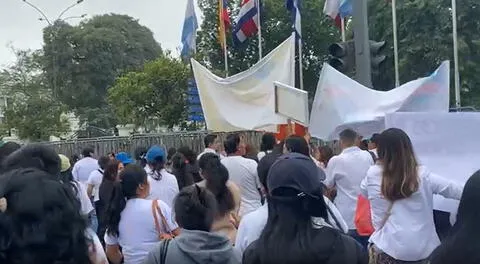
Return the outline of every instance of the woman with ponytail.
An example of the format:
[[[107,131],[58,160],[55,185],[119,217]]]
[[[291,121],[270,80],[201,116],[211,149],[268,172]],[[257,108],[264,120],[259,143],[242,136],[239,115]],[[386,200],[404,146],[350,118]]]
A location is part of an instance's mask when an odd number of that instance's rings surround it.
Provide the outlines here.
[[[225,166],[220,162],[220,158],[218,155],[211,153],[205,153],[199,160],[200,173],[204,180],[197,185],[204,187],[214,194],[218,205],[217,213],[212,228],[212,232],[219,232],[225,234],[233,244],[235,241],[239,221],[238,212],[240,205],[240,189],[233,182],[229,181],[229,173]]]
[[[108,203],[105,216],[107,231],[105,238],[107,256],[112,263],[117,264],[122,263],[122,259],[126,264],[141,264],[150,250],[165,236],[174,236],[178,235],[178,228],[172,217],[170,207],[162,201],[158,200],[147,200],[150,191],[150,187],[145,170],[139,166],[131,164],[120,173],[118,181],[114,183],[113,191],[110,202]],[[119,251],[121,246],[122,252]]]
[[[173,207],[173,201],[175,197],[179,192],[179,188],[177,180],[175,176],[170,173],[166,170],[165,165],[167,161],[166,154],[163,148],[156,146],[152,146],[146,154],[147,165],[145,169],[147,173],[150,186],[150,193],[147,199],[156,200],[160,200],[166,203],[169,207]]]

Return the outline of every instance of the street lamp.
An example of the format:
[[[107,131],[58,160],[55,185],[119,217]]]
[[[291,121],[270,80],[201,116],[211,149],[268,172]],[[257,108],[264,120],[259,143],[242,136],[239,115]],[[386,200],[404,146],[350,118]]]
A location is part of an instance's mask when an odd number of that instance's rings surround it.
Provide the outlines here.
[[[52,42],[52,52],[53,56],[52,57],[53,62],[52,66],[53,70],[52,76],[53,74],[53,92],[55,96],[57,91],[58,91],[57,86],[57,66],[55,42],[53,41]],[[70,19],[78,18],[82,19],[82,18],[86,17],[86,13],[80,16],[73,16],[62,19],[62,16],[71,9],[85,1],[83,0],[78,0],[63,10],[59,15],[53,22],[62,21],[64,21]],[[47,22],[50,27],[52,27],[54,23],[51,22],[51,21],[45,14],[42,10],[33,4],[26,0],[21,0],[25,3],[37,11],[41,16],[38,20]],[[52,32],[53,40],[57,38],[57,33],[58,33],[54,27]]]

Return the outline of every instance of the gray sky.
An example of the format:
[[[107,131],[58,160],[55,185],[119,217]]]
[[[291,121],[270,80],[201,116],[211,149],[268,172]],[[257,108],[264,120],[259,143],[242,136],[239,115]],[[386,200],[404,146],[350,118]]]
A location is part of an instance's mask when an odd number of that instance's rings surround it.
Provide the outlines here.
[[[153,31],[155,39],[160,43],[163,48],[175,50],[180,46],[180,40],[187,0],[84,0],[84,2],[69,11],[63,17],[76,16],[86,14],[90,17],[97,14],[112,13],[126,14],[138,19],[141,24],[147,26]],[[8,46],[12,44],[15,48],[24,49],[37,49],[42,47],[42,28],[46,26],[46,22],[39,21],[40,14],[21,0],[0,0],[0,68],[10,63],[14,60],[14,56]],[[28,0],[42,10],[50,20],[54,20],[67,7],[77,0]],[[74,24],[78,23],[78,19],[67,20]],[[197,8],[197,17],[200,21],[200,13]]]

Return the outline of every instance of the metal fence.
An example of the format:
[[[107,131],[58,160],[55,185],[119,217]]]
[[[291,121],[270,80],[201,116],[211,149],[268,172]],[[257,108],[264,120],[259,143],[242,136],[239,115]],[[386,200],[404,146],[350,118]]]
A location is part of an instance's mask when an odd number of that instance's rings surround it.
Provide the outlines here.
[[[166,148],[187,146],[198,153],[202,152],[204,148],[203,138],[209,132],[203,131],[198,131],[194,132],[181,132],[156,134],[134,135],[127,137],[108,137],[81,139],[59,141],[46,143],[54,147],[57,152],[69,156],[81,153],[82,149],[88,146],[94,147],[96,153],[100,155],[104,155],[110,152],[118,152],[123,151],[131,153],[132,155],[137,147],[147,147],[154,145],[159,145]],[[245,137],[247,143],[257,147],[260,145],[262,133],[258,132],[249,131],[247,132],[241,132]],[[228,133],[216,133],[223,142]]]

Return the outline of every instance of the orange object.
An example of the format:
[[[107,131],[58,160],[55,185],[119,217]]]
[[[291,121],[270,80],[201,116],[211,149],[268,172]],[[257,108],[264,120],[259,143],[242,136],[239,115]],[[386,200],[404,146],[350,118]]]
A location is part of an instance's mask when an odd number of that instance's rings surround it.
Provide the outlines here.
[[[307,133],[307,128],[299,124],[295,123],[292,122],[291,127],[287,124],[278,125],[278,132],[276,135],[276,139],[280,141],[283,140],[292,134],[300,136],[305,136]]]
[[[369,236],[374,233],[374,229],[371,218],[371,210],[370,203],[368,199],[361,195],[358,196],[356,211],[354,220],[357,231],[357,233],[361,236]]]

